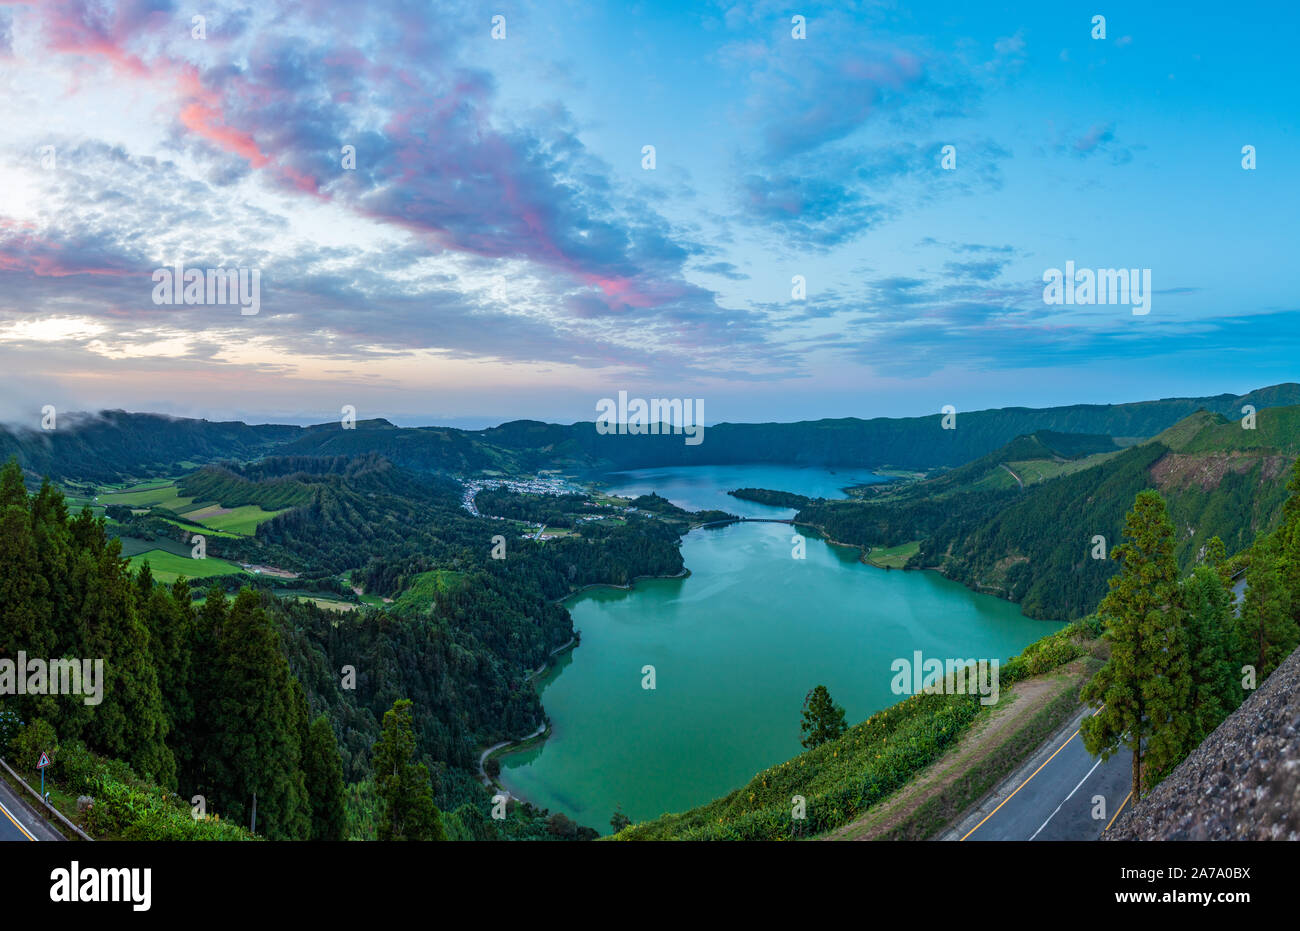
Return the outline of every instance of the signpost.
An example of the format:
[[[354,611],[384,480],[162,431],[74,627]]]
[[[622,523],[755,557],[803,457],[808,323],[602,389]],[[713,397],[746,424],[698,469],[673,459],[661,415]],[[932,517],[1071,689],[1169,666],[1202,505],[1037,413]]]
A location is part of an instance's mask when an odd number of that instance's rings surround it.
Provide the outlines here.
[[[45,776],[44,769],[50,765],[50,761],[47,754],[43,751],[37,765],[41,775],[41,795],[43,800],[46,800],[45,783]]]

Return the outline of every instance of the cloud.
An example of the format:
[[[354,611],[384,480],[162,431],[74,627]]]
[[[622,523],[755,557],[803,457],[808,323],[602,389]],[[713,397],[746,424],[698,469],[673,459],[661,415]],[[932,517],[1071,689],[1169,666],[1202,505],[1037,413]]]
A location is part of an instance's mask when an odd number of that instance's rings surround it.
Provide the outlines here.
[[[947,262],[944,267],[945,271],[951,278],[968,279],[985,282],[990,281],[998,277],[1009,262],[1008,260],[987,260],[971,262]]]
[[[1078,158],[1087,158],[1097,155],[1109,155],[1111,163],[1117,165],[1130,163],[1134,157],[1135,150],[1142,148],[1120,145],[1117,141],[1114,121],[1094,123],[1085,132],[1066,141],[1059,142],[1056,146],[1058,153],[1071,155]]]
[[[719,261],[703,265],[696,266],[696,270],[708,274],[717,275],[733,281],[749,280],[750,276],[742,272],[731,262]]]
[[[746,214],[779,231],[783,240],[802,248],[827,249],[855,238],[885,219],[892,212],[881,205],[870,202],[864,194],[824,177],[786,174],[764,175],[750,174],[741,179]]]
[[[31,35],[54,63],[84,74],[107,68],[115,81],[152,89],[167,127],[163,150],[142,151],[82,138],[60,147],[60,170],[37,177],[46,214],[33,228],[0,227],[0,277],[7,289],[0,316],[41,321],[75,310],[107,325],[92,350],[121,357],[148,349],[216,359],[226,342],[255,327],[267,350],[357,360],[392,351],[435,350],[448,356],[596,366],[645,364],[650,357],[677,371],[758,364],[792,366],[796,358],[771,345],[765,315],[720,305],[716,293],[686,280],[686,269],[710,251],[661,215],[642,189],[625,190],[580,138],[576,122],[560,103],[504,113],[495,77],[473,64],[456,10],[431,13],[422,3],[399,1],[345,10],[318,5],[269,13],[216,8],[208,11],[208,41],[190,40],[187,13],[167,3],[53,3],[33,12]],[[263,312],[256,318],[231,322],[221,308],[159,307],[149,301],[151,269],[180,260],[197,267],[254,266],[263,272]],[[355,146],[355,170],[343,167],[342,146]],[[728,280],[743,280],[732,264],[713,265]],[[458,15],[478,16],[488,7],[464,3]],[[43,279],[60,278],[57,307]],[[307,230],[304,215],[327,227]]]

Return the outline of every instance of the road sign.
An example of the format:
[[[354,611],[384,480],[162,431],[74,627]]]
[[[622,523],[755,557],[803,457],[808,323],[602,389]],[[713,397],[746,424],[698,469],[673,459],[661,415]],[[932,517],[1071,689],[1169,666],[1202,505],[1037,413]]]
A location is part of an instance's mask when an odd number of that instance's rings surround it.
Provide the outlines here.
[[[38,763],[38,769],[42,769],[52,764],[51,763],[46,753],[42,752],[40,759]]]

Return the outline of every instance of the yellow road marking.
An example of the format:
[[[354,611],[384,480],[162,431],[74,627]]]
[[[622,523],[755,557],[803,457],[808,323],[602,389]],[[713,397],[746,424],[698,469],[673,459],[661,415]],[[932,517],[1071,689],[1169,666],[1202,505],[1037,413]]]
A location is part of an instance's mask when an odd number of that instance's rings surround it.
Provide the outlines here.
[[[29,833],[25,827],[16,820],[16,819],[4,805],[0,802],[0,810],[29,841],[36,841],[36,838]]]
[[[1030,781],[1071,741],[1081,733],[1076,729],[1064,743],[1045,761],[991,812],[964,836],[960,840],[964,841],[977,830]]]
[[[1126,797],[1111,819],[1108,823],[1105,829],[1103,829],[1103,833],[1110,828],[1110,827],[1118,817],[1127,803],[1131,799],[1132,791],[1130,790]]]

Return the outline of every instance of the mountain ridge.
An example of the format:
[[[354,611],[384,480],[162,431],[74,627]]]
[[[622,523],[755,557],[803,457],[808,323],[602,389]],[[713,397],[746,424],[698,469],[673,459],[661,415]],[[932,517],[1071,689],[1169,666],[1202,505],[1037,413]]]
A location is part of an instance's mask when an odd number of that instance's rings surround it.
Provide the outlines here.
[[[1042,432],[1132,439],[1153,437],[1200,410],[1234,419],[1247,404],[1259,410],[1300,403],[1300,384],[1286,383],[1258,388],[1245,394],[1044,408],[1008,407],[956,414],[955,429],[943,429],[941,414],[904,418],[831,418],[783,423],[722,423],[704,428],[707,442],[688,447],[680,435],[631,436],[598,434],[592,421],[566,425],[519,419],[479,431],[437,426],[399,427],[382,418],[359,421],[350,430],[328,423],[305,426],[219,421],[113,410],[85,415],[64,414],[74,425],[49,432],[0,427],[0,459],[15,455],[30,475],[109,482],[171,473],[200,464],[281,455],[333,456],[378,453],[404,467],[433,472],[533,471],[556,468],[591,473],[646,467],[703,464],[771,463],[927,470],[956,467],[993,452],[1019,436]]]

